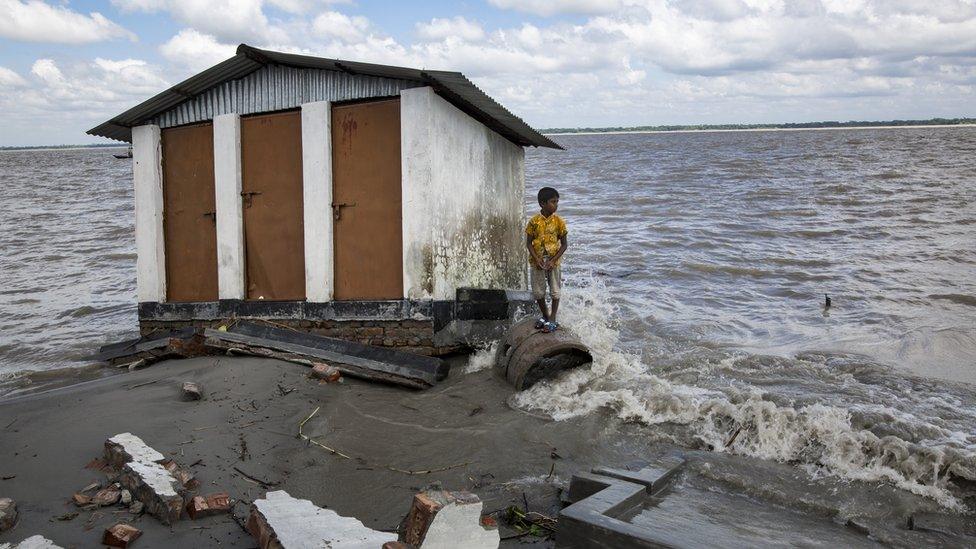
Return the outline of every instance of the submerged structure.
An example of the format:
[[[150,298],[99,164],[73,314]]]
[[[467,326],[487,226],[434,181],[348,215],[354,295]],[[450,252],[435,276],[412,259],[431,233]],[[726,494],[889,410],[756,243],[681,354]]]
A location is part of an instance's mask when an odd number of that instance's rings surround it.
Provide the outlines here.
[[[453,348],[470,329],[457,323],[509,319],[527,286],[523,228],[524,146],[561,148],[491,99],[460,73],[411,69],[281,53],[240,45],[236,55],[92,129],[87,133],[132,143],[136,210],[137,290],[141,331],[205,325],[227,318],[264,318],[302,329],[377,345],[405,347],[428,354]]]

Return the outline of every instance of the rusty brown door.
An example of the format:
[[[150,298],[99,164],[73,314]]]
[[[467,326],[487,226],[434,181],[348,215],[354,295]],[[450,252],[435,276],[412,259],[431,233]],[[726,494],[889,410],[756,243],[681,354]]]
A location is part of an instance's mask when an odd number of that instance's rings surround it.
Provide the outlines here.
[[[398,299],[403,298],[401,205],[400,105],[398,99],[333,106],[332,112],[334,260],[335,300]]]
[[[299,110],[281,113],[245,117],[241,119],[242,201],[244,226],[247,300],[305,300],[303,197],[301,119]]]
[[[217,301],[218,297],[214,174],[213,155],[213,129],[210,123],[163,129],[161,135],[164,204],[163,211],[167,302],[181,302]]]

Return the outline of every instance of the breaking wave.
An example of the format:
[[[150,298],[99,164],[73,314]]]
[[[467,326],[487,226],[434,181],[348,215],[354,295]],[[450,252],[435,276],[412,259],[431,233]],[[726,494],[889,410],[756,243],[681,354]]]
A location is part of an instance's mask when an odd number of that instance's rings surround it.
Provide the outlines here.
[[[553,381],[541,383],[512,397],[510,405],[526,411],[543,412],[557,421],[604,410],[621,420],[655,427],[647,436],[668,437],[679,444],[795,464],[814,474],[828,474],[854,481],[887,482],[957,511],[966,510],[951,481],[952,477],[976,480],[976,414],[963,403],[972,401],[972,387],[909,377],[858,356],[805,353],[792,358],[770,357],[690,346],[688,342],[652,341],[666,351],[620,349],[620,330],[614,325],[620,318],[603,282],[591,277],[578,286],[566,289],[562,307],[564,324],[572,327],[592,350],[595,360],[590,367],[570,371]]]

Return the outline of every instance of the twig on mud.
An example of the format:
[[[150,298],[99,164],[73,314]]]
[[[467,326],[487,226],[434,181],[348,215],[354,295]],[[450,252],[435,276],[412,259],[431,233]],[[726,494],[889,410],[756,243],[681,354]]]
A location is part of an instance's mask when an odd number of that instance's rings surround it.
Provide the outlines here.
[[[234,466],[233,469],[239,473],[246,478],[256,483],[265,487],[273,487],[278,485],[279,483],[275,481],[266,481],[251,475]]]
[[[470,462],[462,463],[440,468],[418,471],[414,471],[401,469],[389,466],[386,466],[387,469],[396,472],[412,475],[419,475],[445,471],[456,468],[466,466],[470,464]]]
[[[306,423],[319,412],[320,407],[317,407],[299,424],[298,437],[308,443],[319,447],[333,454],[352,461],[354,458],[315,440],[303,433],[303,428]],[[469,465],[471,462],[466,462],[439,468],[418,471],[402,469],[390,466],[382,466],[386,469],[395,472],[411,475],[421,475],[445,471],[452,469]],[[365,459],[361,459],[360,462],[364,464],[369,464]]]
[[[156,383],[162,379],[161,377],[160,379],[158,379],[142,383],[129,386],[129,387],[126,388],[129,390],[140,387]]]
[[[335,455],[337,455],[346,459],[352,460],[353,458],[341,452],[316,441],[303,433],[303,426],[314,416],[320,411],[320,407],[317,407],[313,412],[300,423],[298,432],[299,438],[324,449]]]
[[[546,477],[546,481],[550,480],[552,477],[554,470],[555,463],[554,462],[551,466],[548,476]]]

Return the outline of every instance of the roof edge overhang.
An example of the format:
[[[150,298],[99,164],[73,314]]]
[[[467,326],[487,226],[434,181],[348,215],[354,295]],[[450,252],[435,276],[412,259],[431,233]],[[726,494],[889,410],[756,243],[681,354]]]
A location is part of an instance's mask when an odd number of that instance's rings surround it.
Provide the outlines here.
[[[426,71],[402,67],[338,60],[258,49],[241,43],[234,56],[181,82],[134,107],[87,131],[88,134],[131,143],[131,128],[139,125],[218,85],[244,77],[266,65],[279,65],[300,68],[339,71],[351,74],[399,79],[417,82],[431,87],[442,97],[476,120],[516,145],[564,149],[560,145],[532,128],[482,91],[461,73],[444,71]]]

